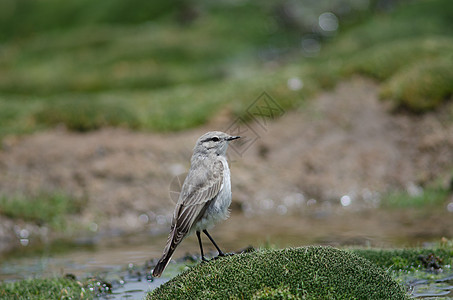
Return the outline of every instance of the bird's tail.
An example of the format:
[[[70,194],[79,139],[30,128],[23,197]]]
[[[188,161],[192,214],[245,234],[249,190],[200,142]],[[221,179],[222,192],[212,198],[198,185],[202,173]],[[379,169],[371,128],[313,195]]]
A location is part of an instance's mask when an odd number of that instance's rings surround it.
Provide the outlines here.
[[[167,244],[164,250],[163,255],[158,262],[155,267],[152,273],[153,277],[160,277],[162,273],[165,269],[170,261],[173,254],[176,248],[179,243],[175,243],[173,236],[174,236],[174,232],[173,229],[169,236],[167,242]]]
[[[162,273],[165,269],[169,262],[171,258],[172,254],[166,253],[165,253],[159,261],[155,267],[152,274],[154,278],[155,277],[160,277]]]

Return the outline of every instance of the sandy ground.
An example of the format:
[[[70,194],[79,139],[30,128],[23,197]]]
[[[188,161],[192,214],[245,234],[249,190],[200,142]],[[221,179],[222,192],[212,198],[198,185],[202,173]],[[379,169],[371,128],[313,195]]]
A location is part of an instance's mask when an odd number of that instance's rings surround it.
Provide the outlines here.
[[[224,130],[244,136],[241,143],[232,144],[229,153],[232,174],[233,210],[249,216],[278,214],[282,215],[298,212],[309,206],[329,207],[345,205],[358,211],[378,206],[381,193],[397,188],[414,189],[436,179],[446,186],[450,184],[453,167],[453,123],[444,109],[418,116],[391,112],[387,104],[378,100],[376,85],[368,80],[356,78],[340,84],[332,91],[321,94],[298,111],[278,112],[279,118],[256,119],[247,124],[237,122],[225,111],[203,127],[182,132],[163,134],[132,132],[122,129],[106,129],[84,134],[69,132],[61,128],[18,138],[5,138],[0,155],[0,194],[10,196],[19,193],[31,195],[43,192],[62,191],[76,198],[87,200],[81,215],[71,217],[70,223],[74,233],[91,230],[96,233],[119,235],[145,230],[159,232],[168,231],[168,225],[180,184],[188,168],[193,145],[199,136],[209,130]],[[35,224],[19,222],[0,216],[0,252],[18,245],[21,230],[25,228],[33,236],[48,236],[48,230]]]

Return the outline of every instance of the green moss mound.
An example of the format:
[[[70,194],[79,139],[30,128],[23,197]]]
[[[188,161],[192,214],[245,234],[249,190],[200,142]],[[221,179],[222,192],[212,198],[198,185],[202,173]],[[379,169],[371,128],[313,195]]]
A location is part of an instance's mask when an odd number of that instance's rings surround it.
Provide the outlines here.
[[[364,258],[350,252],[330,247],[310,246],[309,247],[293,248],[278,250],[266,250],[229,257],[203,264],[199,264],[169,281],[148,295],[148,299],[197,299],[208,298],[212,299],[229,297],[236,299],[250,298],[261,299],[321,299],[325,298],[334,299],[407,299],[404,289],[382,269]]]

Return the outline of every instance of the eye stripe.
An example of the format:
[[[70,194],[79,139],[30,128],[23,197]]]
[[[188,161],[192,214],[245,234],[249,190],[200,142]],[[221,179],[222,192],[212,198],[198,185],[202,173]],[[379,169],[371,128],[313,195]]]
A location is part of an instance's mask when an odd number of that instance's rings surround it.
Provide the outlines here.
[[[216,142],[220,140],[219,137],[215,136],[214,137],[208,138],[204,140],[203,141],[203,142],[214,141]]]

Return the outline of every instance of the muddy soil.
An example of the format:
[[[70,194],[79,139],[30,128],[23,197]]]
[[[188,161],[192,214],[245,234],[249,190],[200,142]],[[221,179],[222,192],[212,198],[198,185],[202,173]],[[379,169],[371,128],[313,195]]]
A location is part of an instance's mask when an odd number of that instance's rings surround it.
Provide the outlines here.
[[[412,115],[402,112],[392,112],[387,103],[378,100],[378,87],[374,82],[360,78],[355,78],[337,86],[334,90],[321,94],[298,110],[286,112],[278,119],[242,124],[243,144],[237,144],[228,151],[232,174],[233,210],[248,216],[299,213],[309,206],[330,207],[348,206],[350,210],[361,211],[377,207],[382,194],[392,189],[415,188],[437,180],[446,186],[450,184],[453,167],[453,122],[445,107],[437,111],[421,115]],[[11,137],[4,139],[0,155],[0,194],[8,196],[19,194],[31,195],[46,192],[61,191],[85,202],[82,214],[69,217],[70,233],[77,235],[84,232],[103,235],[120,235],[146,230],[156,233],[167,232],[178,189],[178,178],[182,181],[188,168],[194,143],[199,136],[209,130],[226,130],[235,121],[228,112],[222,112],[207,125],[187,131],[166,134],[146,133],[110,128],[84,134],[71,132],[61,128],[22,137]],[[0,253],[18,245],[21,229],[25,229],[36,237],[49,236],[49,230],[45,227],[0,216]],[[60,235],[56,230],[50,229],[53,236]]]

